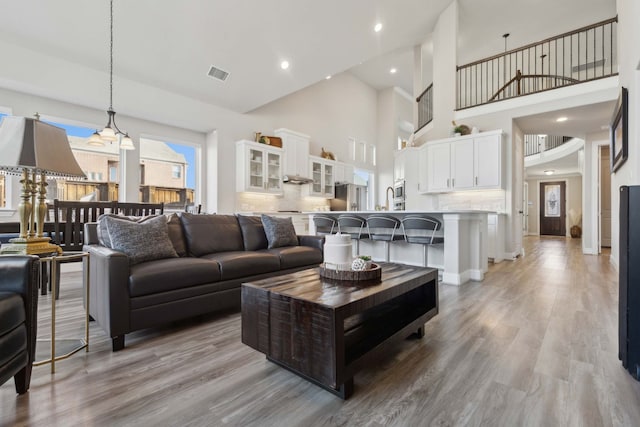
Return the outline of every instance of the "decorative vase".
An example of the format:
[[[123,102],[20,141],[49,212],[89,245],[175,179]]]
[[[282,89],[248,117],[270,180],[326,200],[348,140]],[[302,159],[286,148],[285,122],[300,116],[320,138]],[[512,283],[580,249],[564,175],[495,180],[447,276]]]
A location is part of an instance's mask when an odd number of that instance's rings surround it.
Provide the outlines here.
[[[575,225],[570,228],[570,234],[572,238],[580,238],[581,236],[582,231],[580,226],[576,225]]]

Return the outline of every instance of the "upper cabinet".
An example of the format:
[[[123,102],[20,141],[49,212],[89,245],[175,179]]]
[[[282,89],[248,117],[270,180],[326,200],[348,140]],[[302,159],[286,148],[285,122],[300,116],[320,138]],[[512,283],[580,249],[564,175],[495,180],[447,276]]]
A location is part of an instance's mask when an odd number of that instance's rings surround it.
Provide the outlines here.
[[[282,180],[283,150],[276,147],[272,147],[247,140],[241,140],[236,143],[236,183],[237,191],[242,192],[253,192],[275,194],[283,194]]]
[[[426,157],[427,171],[426,192],[430,193],[482,189],[496,189],[503,188],[503,139],[501,131],[495,131],[427,143],[424,148]]]
[[[345,163],[336,161],[335,164],[335,172],[334,176],[336,184],[341,184],[354,183],[354,166],[350,164]]]
[[[313,156],[309,156],[309,165],[313,182],[308,186],[309,195],[313,196],[329,198],[334,198],[335,168],[336,163],[335,161]]]
[[[304,134],[284,128],[281,128],[274,131],[276,137],[281,137],[285,155],[283,175],[288,175],[305,177],[309,177],[309,159],[310,137]]]

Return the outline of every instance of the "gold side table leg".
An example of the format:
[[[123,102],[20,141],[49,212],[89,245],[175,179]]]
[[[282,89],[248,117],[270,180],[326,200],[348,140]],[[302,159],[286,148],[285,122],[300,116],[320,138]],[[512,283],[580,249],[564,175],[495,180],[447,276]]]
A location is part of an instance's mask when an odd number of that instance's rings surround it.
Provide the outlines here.
[[[51,276],[50,280],[51,284],[51,291],[50,295],[52,300],[51,307],[51,374],[55,374],[55,333],[56,311],[56,299],[57,277],[57,272],[58,264],[55,257],[50,261],[51,265]]]
[[[90,313],[90,306],[89,308],[90,300],[90,279],[89,275],[90,267],[89,269],[90,257],[86,256],[83,261],[84,275],[85,291],[85,306],[86,310],[85,323],[85,352],[89,352],[89,335]]]

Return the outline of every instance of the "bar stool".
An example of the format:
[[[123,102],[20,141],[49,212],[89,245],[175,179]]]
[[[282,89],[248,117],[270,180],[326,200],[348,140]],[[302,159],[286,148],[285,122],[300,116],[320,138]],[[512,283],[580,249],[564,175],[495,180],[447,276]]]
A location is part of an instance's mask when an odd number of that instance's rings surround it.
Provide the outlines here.
[[[319,215],[314,214],[313,219],[316,231],[316,235],[321,235],[334,234],[335,231],[337,231],[336,227],[337,223],[336,219],[332,217]]]
[[[382,241],[385,245],[385,261],[389,263],[390,255],[390,242],[397,240],[402,240],[403,236],[399,233],[395,234],[401,225],[401,221],[395,217],[382,215],[372,215],[367,218],[367,228],[370,238],[375,241]],[[373,228],[375,232],[371,232]]]
[[[361,239],[368,239],[370,235],[366,232],[362,232],[365,230],[366,222],[365,218],[356,215],[346,214],[339,215],[337,220],[339,233],[348,234],[350,235],[352,240],[355,240],[356,244],[356,256],[360,254],[359,249],[359,243]],[[351,231],[344,230],[346,229],[351,229]]]
[[[419,244],[423,245],[423,265],[427,267],[427,249],[429,245],[444,243],[444,237],[435,236],[436,231],[440,230],[441,226],[441,222],[433,217],[425,216],[407,216],[401,221],[405,242],[410,243]],[[427,231],[427,234],[416,235],[407,233],[408,230],[418,230]]]

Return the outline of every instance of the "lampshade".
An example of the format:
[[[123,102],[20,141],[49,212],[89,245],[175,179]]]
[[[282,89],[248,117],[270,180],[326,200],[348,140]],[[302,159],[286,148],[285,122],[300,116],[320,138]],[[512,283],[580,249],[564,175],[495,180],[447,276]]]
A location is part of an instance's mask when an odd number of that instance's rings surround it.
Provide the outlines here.
[[[88,145],[95,146],[104,146],[105,144],[99,133],[96,130],[91,136],[88,141],[87,140]]]
[[[4,118],[0,130],[0,169],[13,173],[19,173],[26,169],[36,173],[44,173],[49,176],[72,177],[87,178],[78,164],[71,150],[65,130],[35,119],[22,117],[9,116]]]

